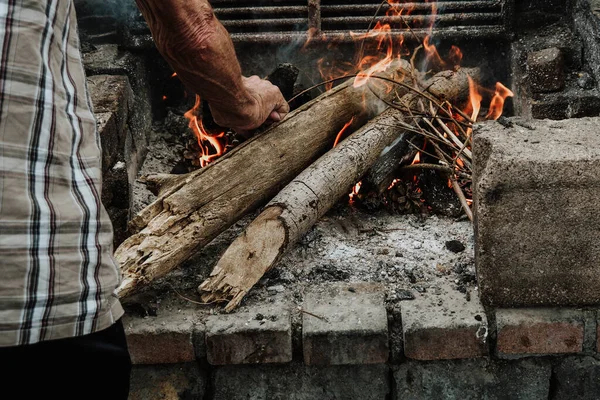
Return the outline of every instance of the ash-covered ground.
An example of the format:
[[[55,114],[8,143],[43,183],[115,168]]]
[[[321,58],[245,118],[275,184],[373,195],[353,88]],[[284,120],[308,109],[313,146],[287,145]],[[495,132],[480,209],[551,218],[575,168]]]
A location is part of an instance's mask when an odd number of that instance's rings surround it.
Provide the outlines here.
[[[380,282],[386,285],[388,307],[392,307],[400,301],[413,299],[425,293],[436,293],[449,286],[467,295],[475,286],[473,231],[471,222],[441,216],[404,215],[394,214],[386,210],[365,211],[350,205],[344,199],[322,219],[255,287],[243,301],[240,310],[264,303],[283,302],[294,308],[302,305],[303,294],[308,287],[329,282]],[[164,311],[177,311],[198,319],[207,313],[222,313],[222,304],[201,305],[197,288],[210,273],[222,253],[252,219],[258,215],[258,211],[241,220],[203,249],[182,266],[141,293],[125,301],[127,308],[139,315],[159,315]],[[152,173],[169,173],[180,160],[185,142],[160,126],[156,126],[149,152],[139,176]],[[135,188],[135,212],[154,200],[154,196],[139,182]]]

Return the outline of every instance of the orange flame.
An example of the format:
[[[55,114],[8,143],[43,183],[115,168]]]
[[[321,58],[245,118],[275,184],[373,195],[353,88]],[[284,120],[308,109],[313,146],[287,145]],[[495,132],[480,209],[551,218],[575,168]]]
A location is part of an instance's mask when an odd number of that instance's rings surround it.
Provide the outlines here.
[[[489,111],[485,119],[491,119],[496,120],[502,115],[505,102],[507,97],[513,97],[514,93],[501,83],[497,81],[496,86],[496,90],[494,96],[491,101]]]
[[[351,126],[355,119],[355,117],[353,116],[350,121],[348,121],[340,131],[337,136],[334,143],[333,147],[336,147],[340,141],[342,137],[349,127]]]
[[[183,115],[189,120],[189,127],[193,132],[197,139],[201,152],[200,161],[201,167],[204,167],[226,152],[227,141],[224,131],[216,134],[211,134],[206,131],[203,125],[202,120],[198,118],[198,112],[201,106],[201,100],[199,96],[196,96],[195,106]]]
[[[351,193],[349,195],[351,205],[352,204],[354,200],[354,196],[355,198],[359,193],[360,190],[362,186],[362,181],[361,181],[354,185]]]
[[[414,158],[411,164],[412,165],[419,164],[421,161],[421,152],[417,152],[417,153]]]
[[[476,122],[480,111],[483,98],[478,89],[478,86],[470,76],[468,76],[469,88],[469,100],[470,106],[467,113],[471,112],[471,119]]]
[[[427,62],[432,64],[433,67],[437,69],[441,69],[445,67],[446,63],[442,59],[438,52],[436,46],[430,43],[431,37],[430,35],[427,35],[423,41],[423,45],[427,54],[426,59]]]

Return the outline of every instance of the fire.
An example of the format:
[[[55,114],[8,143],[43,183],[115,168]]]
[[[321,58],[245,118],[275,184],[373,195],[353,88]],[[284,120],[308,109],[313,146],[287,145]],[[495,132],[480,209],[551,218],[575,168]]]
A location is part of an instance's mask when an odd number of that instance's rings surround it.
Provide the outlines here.
[[[496,120],[502,115],[505,101],[507,97],[513,97],[514,93],[501,83],[497,81],[496,86],[496,90],[494,96],[491,101],[489,111],[485,119],[491,119]]]
[[[421,161],[421,152],[417,152],[417,153],[414,158],[411,164],[412,165],[419,164]]]
[[[353,203],[354,199],[359,193],[360,190],[362,186],[362,181],[356,183],[352,190],[352,191],[349,195],[350,203]]]
[[[479,93],[478,86],[473,80],[470,76],[468,76],[469,88],[469,97],[471,116],[471,120],[476,122],[481,107],[481,103],[483,99],[482,95]]]
[[[183,115],[189,120],[189,126],[196,137],[201,150],[200,163],[201,167],[204,167],[225,153],[227,143],[227,139],[224,131],[215,134],[211,134],[206,131],[202,122],[202,120],[197,116],[201,106],[201,100],[199,96],[196,96],[195,106]]]
[[[333,147],[336,147],[340,141],[344,134],[352,124],[354,122],[355,118],[354,115],[344,126],[340,131],[337,136],[334,143]]]

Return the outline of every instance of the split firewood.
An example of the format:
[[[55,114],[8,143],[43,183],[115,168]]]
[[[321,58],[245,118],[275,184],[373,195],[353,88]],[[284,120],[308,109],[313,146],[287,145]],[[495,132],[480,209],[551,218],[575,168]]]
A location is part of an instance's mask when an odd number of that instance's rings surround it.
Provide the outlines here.
[[[399,135],[392,147],[382,155],[366,174],[363,180],[364,187],[368,190],[372,190],[380,194],[386,191],[392,182],[397,176],[397,171],[410,149],[408,142],[417,134],[409,131],[405,131]],[[447,101],[452,104],[461,104],[469,98],[469,86],[468,79],[469,75],[475,82],[480,82],[483,78],[481,70],[477,68],[462,68],[457,71],[442,71],[422,84],[423,91],[429,93],[439,101]],[[418,113],[419,109],[417,103],[424,99],[418,93],[409,93],[396,104],[400,108],[411,109]],[[407,117],[405,122],[412,123]]]
[[[331,147],[338,133],[347,122],[354,118],[355,126],[361,126],[372,117],[386,109],[380,98],[390,101],[396,93],[376,94],[365,87],[353,88],[352,78],[289,114],[285,120],[261,134],[245,142],[209,166],[186,175],[147,177],[160,197],[131,220],[130,226],[134,234],[124,241],[114,254],[121,266],[124,279],[118,290],[119,296],[125,297],[134,293],[152,281],[163,276],[183,263],[201,247],[207,244],[245,215],[263,205],[303,170]],[[408,62],[399,62],[380,75],[390,78],[404,77],[410,75]],[[364,104],[376,105],[365,110]]]
[[[223,255],[207,280],[199,286],[203,301],[214,302],[230,300],[224,310],[232,311],[249,291],[277,262],[287,250],[291,247],[343,196],[348,194],[350,190],[379,156],[386,146],[392,143],[402,129],[398,124],[404,118],[402,110],[389,108],[327,153],[305,170],[279,193],[266,207],[259,217],[250,224],[242,235],[238,237]]]

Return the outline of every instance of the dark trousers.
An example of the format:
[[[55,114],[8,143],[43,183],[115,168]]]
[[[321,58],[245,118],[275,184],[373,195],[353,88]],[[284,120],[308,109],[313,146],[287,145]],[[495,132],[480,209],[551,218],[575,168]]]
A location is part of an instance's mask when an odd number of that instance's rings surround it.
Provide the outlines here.
[[[86,336],[43,342],[31,345],[5,348],[0,347],[0,364],[4,372],[0,376],[0,388],[8,397],[0,396],[7,399],[76,399],[81,400],[96,399],[124,400],[128,399],[131,364],[124,329],[120,320],[107,329]]]

